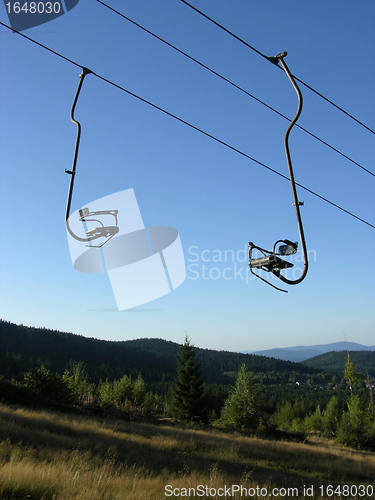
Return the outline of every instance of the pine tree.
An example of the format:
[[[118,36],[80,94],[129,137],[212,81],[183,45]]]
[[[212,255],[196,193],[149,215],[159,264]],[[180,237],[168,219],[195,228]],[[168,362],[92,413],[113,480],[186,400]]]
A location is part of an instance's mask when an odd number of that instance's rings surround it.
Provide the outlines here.
[[[337,437],[338,442],[357,448],[365,447],[369,438],[371,425],[371,421],[368,413],[364,410],[362,402],[358,395],[351,395],[347,401],[348,411],[343,414],[338,428]]]
[[[194,419],[204,420],[204,387],[200,369],[195,356],[194,346],[191,343],[187,335],[185,341],[179,352],[177,360],[177,376],[175,380],[173,392],[172,409],[173,415],[176,419],[184,422],[188,422]]]
[[[347,385],[350,387],[351,395],[353,395],[353,386],[363,381],[364,377],[362,373],[360,373],[356,372],[355,368],[355,364],[351,361],[349,353],[348,353],[347,357],[347,361],[344,373],[344,377],[346,380]]]
[[[236,382],[232,390],[223,407],[221,420],[224,426],[231,427],[240,430],[254,429],[258,427],[259,421],[259,410],[260,406],[259,399],[259,391],[254,385],[252,373],[248,371],[244,363],[239,370]]]

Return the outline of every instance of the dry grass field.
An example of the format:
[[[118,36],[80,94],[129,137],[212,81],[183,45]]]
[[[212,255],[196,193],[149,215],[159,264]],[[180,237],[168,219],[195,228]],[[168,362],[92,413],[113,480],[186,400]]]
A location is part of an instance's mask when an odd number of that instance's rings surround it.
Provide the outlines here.
[[[0,499],[33,500],[156,500],[171,498],[235,499],[244,498],[313,498],[306,493],[314,493],[314,498],[353,498],[357,488],[357,498],[369,498],[372,490],[368,485],[375,487],[375,453],[344,449],[327,442],[294,443],[261,439],[216,431],[190,430],[48,411],[41,411],[0,404]],[[326,488],[329,484],[341,488],[332,496],[327,495]],[[352,485],[352,496],[349,490],[342,491],[343,485]]]

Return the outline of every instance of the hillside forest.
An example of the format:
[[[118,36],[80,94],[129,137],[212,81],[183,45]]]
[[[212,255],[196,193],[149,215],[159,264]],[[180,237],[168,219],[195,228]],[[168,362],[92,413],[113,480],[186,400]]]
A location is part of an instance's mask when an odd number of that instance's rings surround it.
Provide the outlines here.
[[[0,400],[7,403],[46,408],[61,408],[112,416],[126,420],[153,422],[168,421],[191,426],[215,427],[260,435],[279,436],[294,440],[302,440],[309,436],[320,436],[354,448],[375,449],[375,420],[373,398],[375,371],[375,351],[333,352],[307,360],[304,364],[253,355],[196,348],[187,336],[181,345],[160,339],[142,339],[119,342],[104,341],[68,333],[28,327],[0,321]]]

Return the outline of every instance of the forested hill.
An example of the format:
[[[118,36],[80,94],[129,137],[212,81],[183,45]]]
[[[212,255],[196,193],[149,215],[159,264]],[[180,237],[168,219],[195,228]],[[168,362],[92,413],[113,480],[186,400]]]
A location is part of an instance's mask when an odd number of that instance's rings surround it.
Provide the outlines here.
[[[175,378],[176,370],[176,358],[180,345],[176,343],[160,339],[144,339],[116,342],[83,337],[75,334],[30,327],[20,326],[0,320],[0,374],[9,379],[13,377],[18,378],[20,374],[34,367],[43,364],[52,371],[62,374],[66,368],[71,367],[73,361],[84,361],[88,375],[94,381],[119,379],[125,374],[135,378],[140,372],[147,383],[162,382],[168,383]],[[294,379],[301,377],[307,370],[312,375],[319,371],[299,364],[261,356],[196,348],[196,354],[207,383],[232,383],[235,374],[243,362],[255,373],[258,380],[268,384],[275,383],[288,382],[293,374]]]
[[[323,371],[330,370],[341,373],[344,371],[347,360],[347,351],[333,351],[309,359],[304,361],[303,364],[311,368],[318,369]],[[371,377],[375,377],[375,351],[350,351],[350,358],[355,365],[357,371],[362,373],[366,376],[367,372]]]

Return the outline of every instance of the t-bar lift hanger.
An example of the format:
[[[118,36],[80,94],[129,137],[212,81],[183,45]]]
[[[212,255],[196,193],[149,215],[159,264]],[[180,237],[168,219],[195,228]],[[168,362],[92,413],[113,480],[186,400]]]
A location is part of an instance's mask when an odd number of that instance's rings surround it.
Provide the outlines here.
[[[300,283],[306,277],[308,269],[308,256],[300,211],[300,206],[305,203],[298,200],[291,159],[288,142],[290,131],[297,121],[301,113],[302,109],[303,101],[301,92],[284,60],[287,55],[286,51],[274,57],[269,57],[270,61],[276,64],[280,63],[296,91],[298,98],[298,109],[296,115],[289,125],[285,134],[284,143],[289,173],[297,219],[298,226],[304,262],[304,267],[301,276],[295,280],[288,279],[281,274],[281,270],[293,267],[292,263],[281,258],[278,256],[292,255],[297,252],[298,243],[286,239],[276,241],[272,251],[265,250],[251,242],[248,243],[249,251],[249,265],[251,273],[279,291],[288,292],[279,288],[252,270],[255,268],[270,272],[286,284],[293,285]],[[253,250],[259,250],[264,256],[257,258],[253,257]],[[277,247],[279,243],[284,243],[284,245]]]
[[[81,133],[81,125],[74,117],[74,112],[83,83],[84,79],[86,75],[93,72],[88,69],[83,67],[80,76],[80,80],[73,103],[71,110],[71,121],[77,125],[77,132],[76,143],[74,152],[72,170],[65,169],[65,172],[71,175],[65,217],[66,227],[70,235],[75,239],[82,242],[90,242],[99,238],[106,238],[106,240],[99,245],[85,245],[87,246],[99,248],[109,241],[113,236],[119,232],[117,215],[119,210],[90,211],[88,207],[79,210],[79,220],[83,222],[96,222],[100,225],[86,231],[85,232],[87,237],[85,238],[80,237],[75,234],[70,227],[69,223],[69,219],[76,169]],[[101,220],[95,219],[89,219],[86,217],[101,216],[105,216],[110,215],[114,217],[114,226],[105,226]]]

